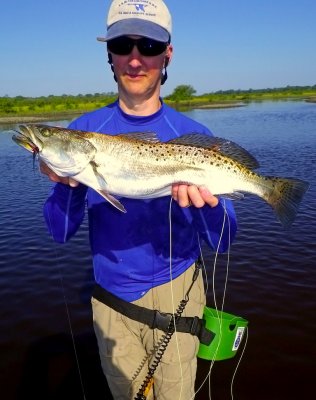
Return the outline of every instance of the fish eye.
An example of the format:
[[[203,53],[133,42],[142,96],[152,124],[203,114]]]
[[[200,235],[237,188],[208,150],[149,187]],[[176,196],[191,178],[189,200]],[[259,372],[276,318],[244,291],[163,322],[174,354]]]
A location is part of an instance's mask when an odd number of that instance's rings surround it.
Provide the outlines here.
[[[51,136],[50,135],[50,131],[46,128],[43,128],[41,131],[42,136],[47,137]]]

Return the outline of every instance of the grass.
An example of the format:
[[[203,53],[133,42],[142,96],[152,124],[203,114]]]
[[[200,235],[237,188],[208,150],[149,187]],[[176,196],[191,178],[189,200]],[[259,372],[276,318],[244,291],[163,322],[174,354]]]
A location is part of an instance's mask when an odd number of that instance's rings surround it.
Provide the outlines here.
[[[12,121],[20,119],[21,117],[40,120],[47,119],[56,119],[63,116],[79,114],[94,110],[111,103],[117,98],[117,93],[97,93],[93,94],[79,95],[76,96],[70,95],[39,97],[25,97],[21,96],[13,97],[0,97],[0,121]],[[316,102],[316,84],[315,86],[293,87],[288,86],[283,88],[252,90],[235,90],[221,91],[195,96],[191,94],[182,96],[182,98],[176,98],[172,94],[164,98],[165,102],[176,109],[183,110],[194,108],[213,108],[239,106],[252,101],[281,100],[305,100],[311,102]]]

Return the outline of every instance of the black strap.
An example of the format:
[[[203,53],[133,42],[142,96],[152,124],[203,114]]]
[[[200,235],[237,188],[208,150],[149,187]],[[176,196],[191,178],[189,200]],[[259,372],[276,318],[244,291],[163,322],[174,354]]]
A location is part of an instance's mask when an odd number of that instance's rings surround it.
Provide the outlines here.
[[[94,298],[116,311],[129,318],[147,325],[152,329],[156,328],[161,330],[167,332],[170,324],[174,318],[173,314],[160,312],[159,310],[153,310],[130,303],[123,300],[114,295],[103,288],[100,285],[96,284],[92,294]],[[196,316],[194,317],[175,317],[176,325],[176,330],[180,332],[190,333],[193,335],[197,336],[202,344],[209,345],[215,336],[216,335],[205,327],[205,321]]]

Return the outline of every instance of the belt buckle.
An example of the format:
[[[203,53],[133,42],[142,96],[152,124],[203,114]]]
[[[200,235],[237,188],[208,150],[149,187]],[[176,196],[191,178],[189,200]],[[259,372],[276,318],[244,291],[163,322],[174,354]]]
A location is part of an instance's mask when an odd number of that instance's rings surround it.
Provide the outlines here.
[[[167,331],[171,321],[173,317],[173,314],[169,313],[160,312],[159,310],[153,310],[155,311],[154,315],[153,328],[157,328],[161,330],[166,332]]]

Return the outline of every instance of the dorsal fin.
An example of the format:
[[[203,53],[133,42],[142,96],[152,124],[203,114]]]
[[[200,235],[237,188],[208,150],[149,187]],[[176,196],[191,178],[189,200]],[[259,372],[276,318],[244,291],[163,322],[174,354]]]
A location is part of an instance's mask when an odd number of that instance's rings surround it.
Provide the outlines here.
[[[147,142],[154,143],[160,142],[160,141],[156,133],[151,131],[147,131],[143,132],[130,132],[122,134],[116,135],[119,137],[124,137],[128,139],[134,139]]]
[[[251,169],[255,169],[259,167],[258,161],[246,150],[237,144],[231,141],[222,138],[209,136],[205,134],[195,133],[190,133],[182,136],[178,138],[168,141],[168,143],[182,145],[192,146],[206,148],[216,151],[242,164]]]

